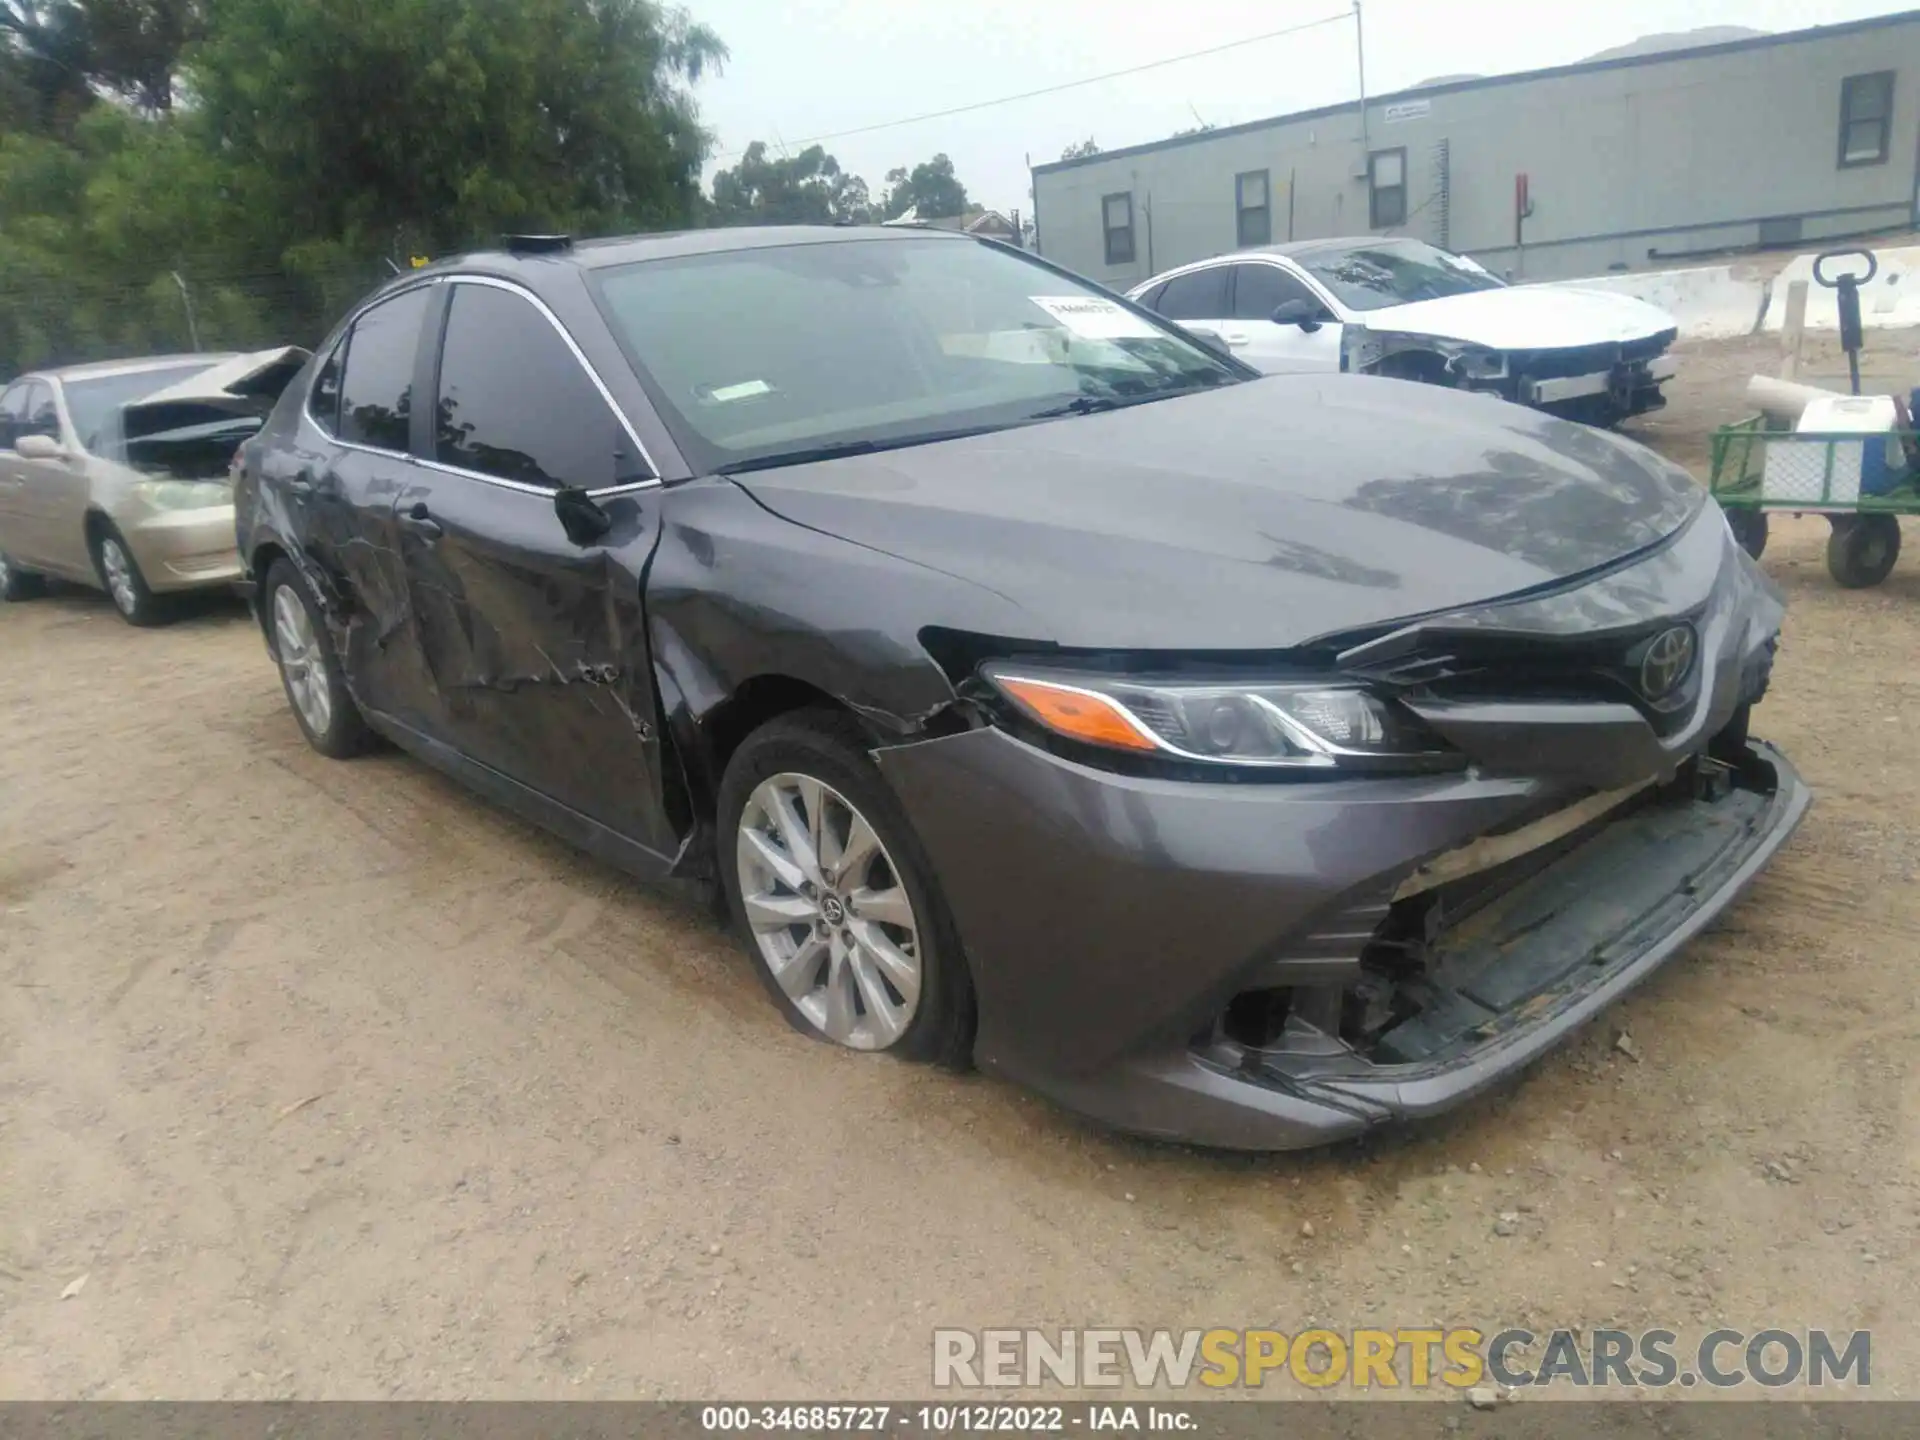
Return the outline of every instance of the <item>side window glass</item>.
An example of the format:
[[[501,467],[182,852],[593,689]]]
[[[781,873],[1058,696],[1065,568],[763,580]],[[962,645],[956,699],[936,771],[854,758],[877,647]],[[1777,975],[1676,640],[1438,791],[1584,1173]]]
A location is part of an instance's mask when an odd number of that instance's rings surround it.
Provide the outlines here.
[[[575,486],[589,490],[649,477],[633,442],[575,355],[551,323],[523,296],[488,285],[456,284],[443,345],[437,402],[435,456],[441,463],[544,488]]]
[[[313,382],[309,395],[308,408],[314,421],[330,435],[339,435],[341,379],[347,348],[348,337],[343,335],[322,364]]]
[[[1234,318],[1267,321],[1278,306],[1289,300],[1305,300],[1319,310],[1322,305],[1303,284],[1278,266],[1266,264],[1244,264],[1236,267],[1234,299]]]
[[[26,415],[17,433],[22,436],[36,435],[58,440],[60,432],[58,415],[51,386],[42,381],[35,381],[29,386],[26,402]]]
[[[0,396],[0,448],[10,449],[25,419],[27,408],[28,382],[20,381],[8,388]]]
[[[339,436],[343,441],[408,453],[412,379],[420,330],[429,302],[429,290],[424,287],[405,292],[363,313],[353,326],[340,385]]]
[[[1214,266],[1174,277],[1168,281],[1156,309],[1163,315],[1174,320],[1226,319],[1225,288],[1227,266]]]

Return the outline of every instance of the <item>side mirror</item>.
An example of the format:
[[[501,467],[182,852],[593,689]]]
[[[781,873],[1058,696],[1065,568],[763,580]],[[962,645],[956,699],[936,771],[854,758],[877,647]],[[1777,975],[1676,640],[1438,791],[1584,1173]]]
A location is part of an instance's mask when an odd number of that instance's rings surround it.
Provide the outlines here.
[[[57,439],[41,434],[32,434],[19,437],[15,443],[16,452],[24,459],[45,460],[59,460],[67,457],[67,450]]]
[[[594,544],[609,531],[613,522],[603,509],[582,488],[568,487],[554,492],[554,510],[571,544],[584,547]]]
[[[1233,358],[1231,349],[1225,340],[1218,332],[1205,328],[1189,327],[1187,333],[1206,348],[1215,352],[1224,357]]]
[[[1304,333],[1312,333],[1321,328],[1322,312],[1309,300],[1297,298],[1286,301],[1274,309],[1270,317],[1272,323],[1280,325],[1297,325]]]

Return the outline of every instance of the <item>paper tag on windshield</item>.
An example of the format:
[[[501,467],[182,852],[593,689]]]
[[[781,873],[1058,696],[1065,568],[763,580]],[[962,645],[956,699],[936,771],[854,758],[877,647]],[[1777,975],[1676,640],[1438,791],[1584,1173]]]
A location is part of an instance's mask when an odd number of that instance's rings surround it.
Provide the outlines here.
[[[1030,296],[1031,301],[1076,335],[1091,339],[1156,338],[1161,334],[1153,325],[1110,300],[1085,296]]]

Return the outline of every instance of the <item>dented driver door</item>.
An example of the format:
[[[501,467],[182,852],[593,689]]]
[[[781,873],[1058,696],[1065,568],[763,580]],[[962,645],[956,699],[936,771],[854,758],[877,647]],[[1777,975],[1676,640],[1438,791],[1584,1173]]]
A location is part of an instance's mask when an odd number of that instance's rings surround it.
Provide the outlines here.
[[[440,711],[439,736],[470,758],[658,853],[674,848],[660,805],[656,717],[639,578],[658,535],[657,489],[650,478],[635,479],[639,447],[554,320],[522,292],[497,283],[453,283],[438,368],[433,456],[393,500],[393,518],[416,636]],[[591,491],[606,521],[605,532],[583,543],[567,535],[553,501],[562,487]]]

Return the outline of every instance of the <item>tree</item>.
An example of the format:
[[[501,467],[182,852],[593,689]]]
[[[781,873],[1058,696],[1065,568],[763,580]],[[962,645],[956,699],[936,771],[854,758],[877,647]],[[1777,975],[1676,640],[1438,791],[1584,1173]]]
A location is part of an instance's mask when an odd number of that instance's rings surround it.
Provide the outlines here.
[[[908,170],[901,166],[887,172],[888,188],[881,208],[886,219],[898,218],[912,208],[919,218],[928,220],[952,217],[966,213],[971,205],[965,186],[957,179],[951,159],[942,152]]]
[[[698,173],[709,145],[685,86],[726,55],[711,30],[641,0],[206,0],[206,39],[190,53],[186,76],[208,147],[231,168],[235,199],[252,214],[274,217],[283,245],[322,236],[379,254],[400,244],[438,252],[515,229],[599,230],[685,223],[698,194]]]
[[[1070,144],[1063,150],[1060,159],[1065,161],[1091,157],[1101,153],[1101,148],[1093,138],[1089,137],[1084,141]]]
[[[95,98],[90,85],[92,58],[83,14],[73,0],[0,0],[0,103],[6,107],[0,118],[8,121],[6,129],[20,128],[43,134],[67,134]]]
[[[200,0],[75,0],[82,15],[91,52],[91,78],[149,113],[165,112],[173,106],[174,79],[185,47],[198,35],[202,18]]]
[[[872,218],[872,207],[865,180],[842,170],[835,158],[816,144],[792,157],[770,158],[766,142],[756,141],[749,145],[737,165],[714,175],[710,220],[719,225],[802,223],[863,223]]]
[[[711,140],[699,124],[689,87],[726,53],[711,31],[645,0],[0,0],[0,380],[27,366],[187,347],[183,285],[190,289],[202,343],[216,348],[316,342],[345,306],[386,276],[388,259],[494,242],[503,230],[559,229],[602,233],[687,223],[700,199],[698,177]],[[834,207],[855,207],[865,191],[854,176],[829,177]]]

